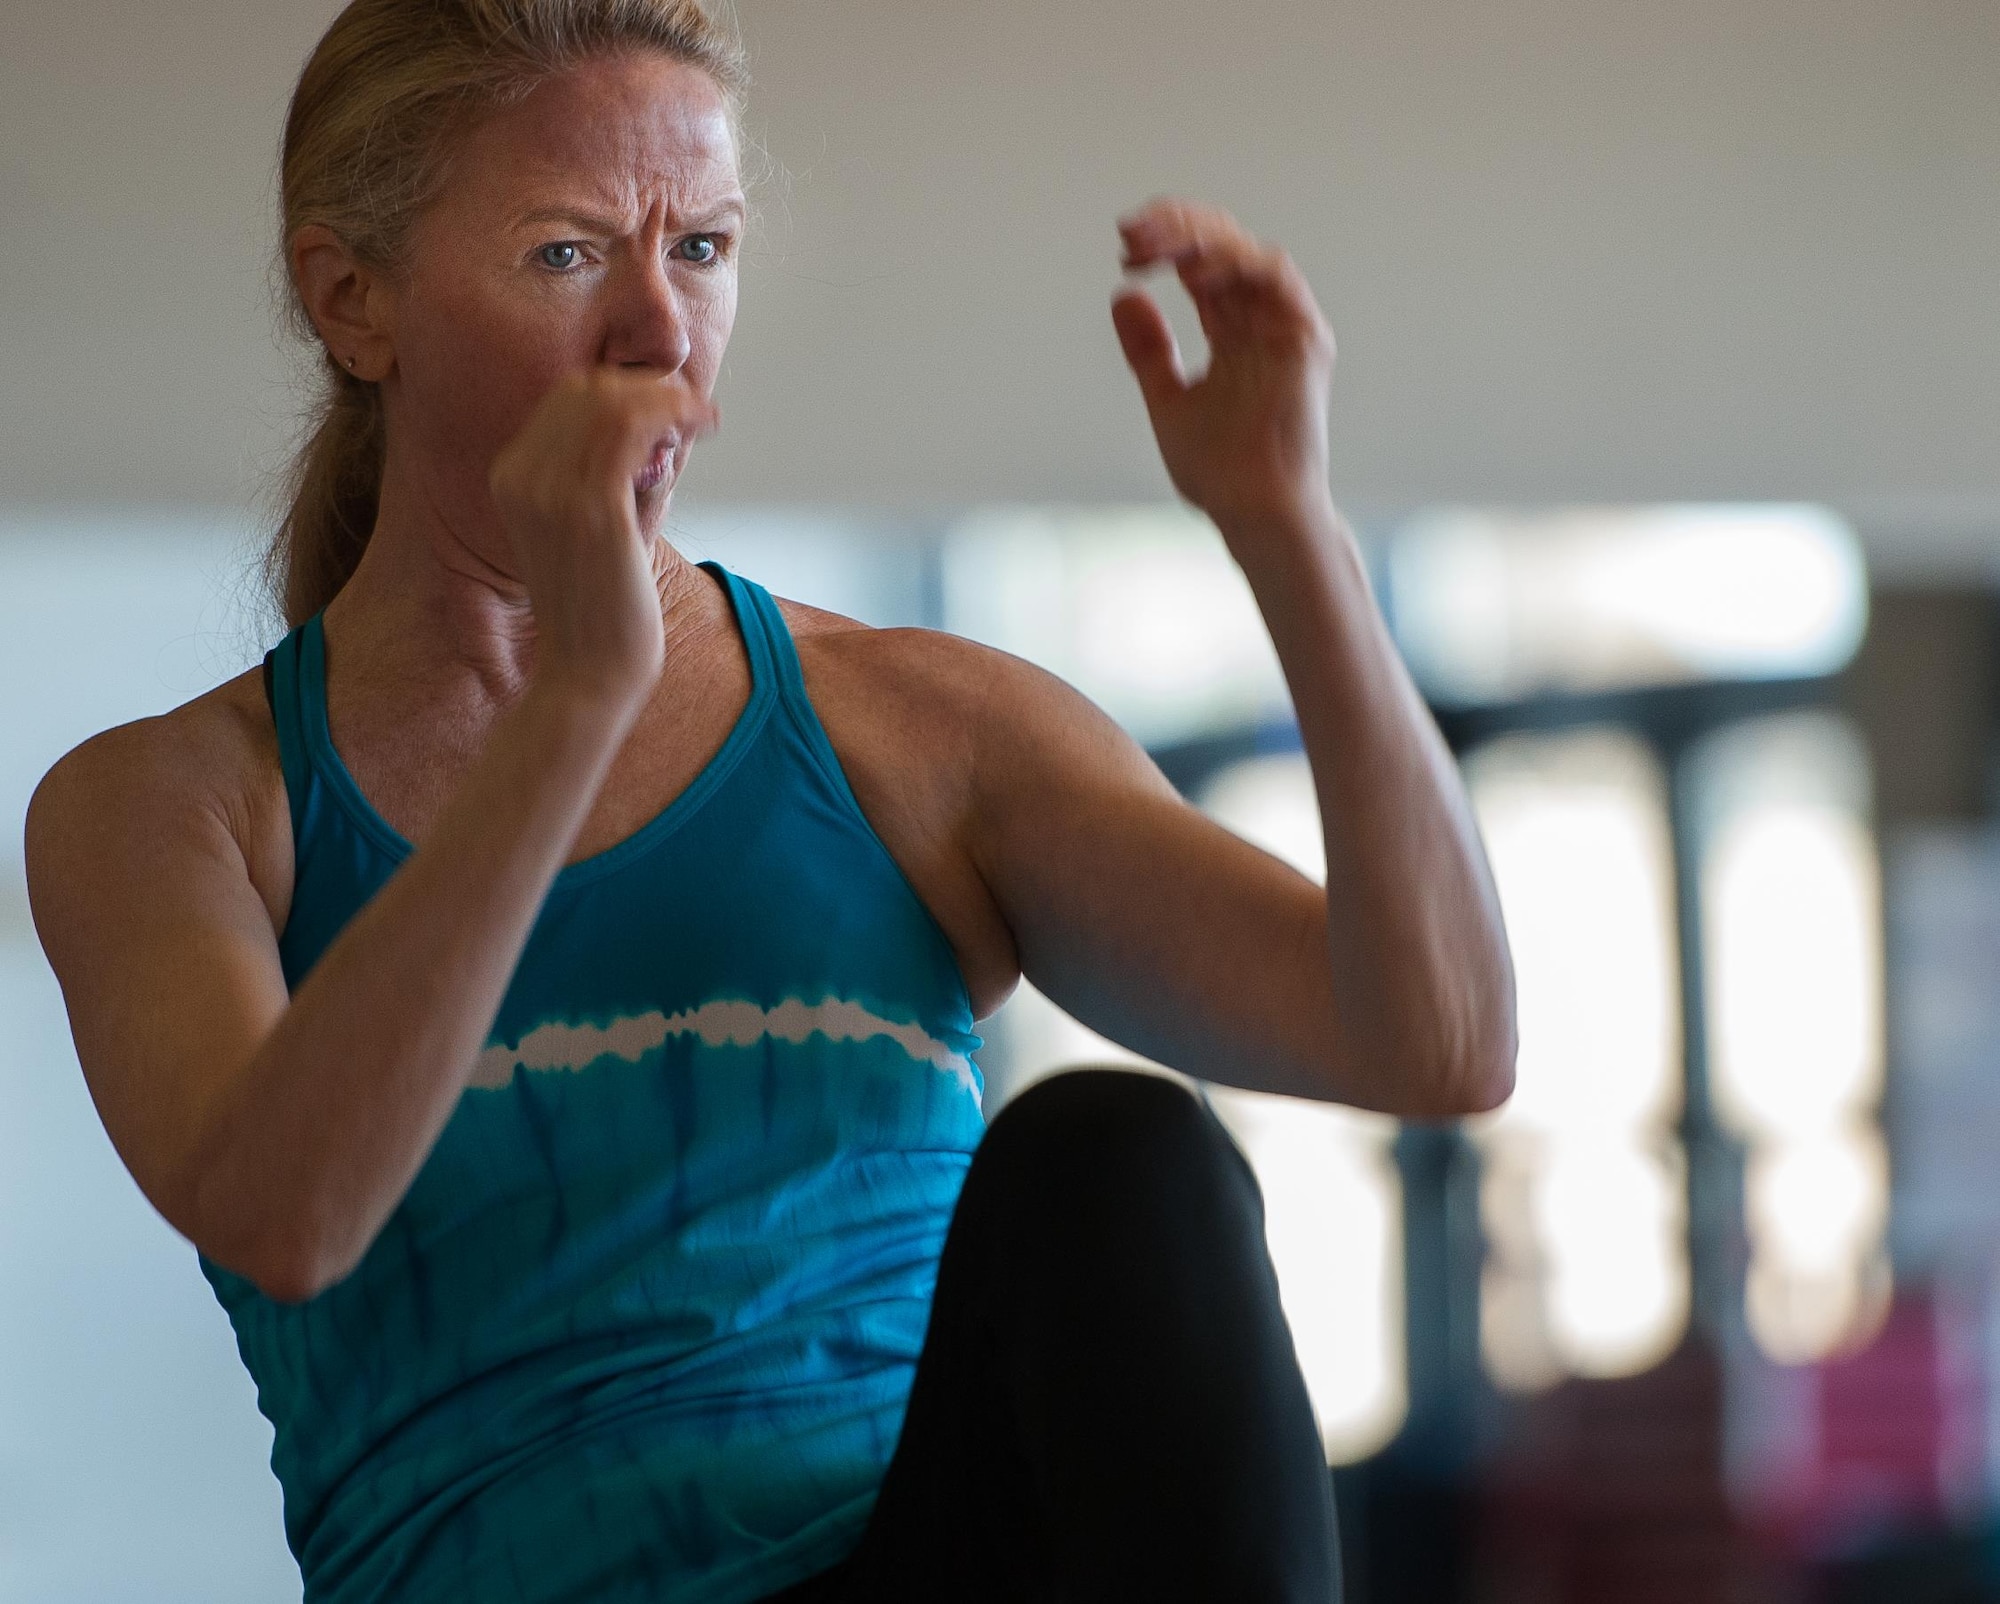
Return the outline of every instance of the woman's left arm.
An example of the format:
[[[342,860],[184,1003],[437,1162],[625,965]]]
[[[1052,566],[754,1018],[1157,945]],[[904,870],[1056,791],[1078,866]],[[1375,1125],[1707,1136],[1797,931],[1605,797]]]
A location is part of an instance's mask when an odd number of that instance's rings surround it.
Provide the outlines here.
[[[1494,1108],[1511,1091],[1515,1045],[1513,976],[1496,897],[1456,767],[1390,641],[1352,536],[1334,507],[1328,482],[1326,407],[1334,355],[1332,337],[1297,267],[1214,209],[1160,200],[1120,225],[1130,269],[1169,263],[1193,298],[1212,356],[1204,375],[1186,376],[1160,307],[1136,286],[1120,290],[1112,314],[1176,488],[1212,518],[1254,592],[1286,675],[1317,791],[1328,865],[1324,892],[1180,806],[1108,725],[1084,717],[1053,688],[1010,674],[992,688],[994,747],[981,755],[982,870],[1014,932],[1026,973],[1047,993],[1105,1032],[1195,1073],[1262,1088],[1434,1118]]]

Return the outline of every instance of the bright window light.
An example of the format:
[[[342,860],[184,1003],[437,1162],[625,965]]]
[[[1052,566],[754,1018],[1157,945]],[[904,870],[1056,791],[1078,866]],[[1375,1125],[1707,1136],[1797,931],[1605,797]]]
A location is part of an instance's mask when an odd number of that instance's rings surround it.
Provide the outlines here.
[[[1686,1323],[1689,1286],[1683,1243],[1685,1228],[1685,1176],[1676,1150],[1626,1141],[1565,1141],[1551,1151],[1539,1180],[1537,1222],[1549,1251],[1549,1323],[1556,1350],[1579,1375],[1614,1376],[1641,1372],[1665,1357]]]
[[[1814,1360],[1864,1339],[1887,1308],[1888,1274],[1883,1248],[1889,1192],[1888,1163],[1875,1113],[1883,1077],[1880,875],[1869,815],[1867,756],[1849,723],[1832,713],[1811,713],[1750,721],[1710,738],[1692,759],[1699,826],[1712,1089],[1722,1121],[1749,1144],[1745,1221],[1751,1252],[1745,1309],[1752,1335],[1773,1359],[1794,1363]]]
[[[1554,1140],[1518,1132],[1490,1134],[1482,1143],[1481,1213],[1490,1249],[1482,1281],[1481,1351],[1489,1374],[1506,1391],[1538,1391],[1569,1375],[1612,1376],[1636,1373],[1663,1359],[1685,1326],[1690,1293],[1685,1252],[1685,1176],[1675,1145],[1591,1138]]]
[[[1865,824],[1837,806],[1777,801],[1746,808],[1723,825],[1709,851],[1703,873],[1708,926],[1713,1078],[1719,1107],[1735,1128],[1747,1134],[1779,1136],[1825,1129],[1876,1102],[1882,1078],[1879,884],[1873,837]]]
[[[1671,849],[1663,779],[1656,761],[1639,742],[1620,733],[1601,730],[1572,735],[1511,737],[1479,749],[1466,764],[1469,786],[1502,903],[1515,965],[1520,1042],[1515,1096],[1497,1118],[1496,1126],[1558,1133],[1584,1127],[1619,1131],[1672,1122],[1680,1103],[1680,1036]]]
[[[1538,1392],[1560,1381],[1571,1369],[1558,1349],[1552,1330],[1547,1287],[1549,1257],[1537,1194],[1544,1169],[1542,1141],[1524,1131],[1507,1140],[1495,1140],[1490,1132],[1481,1139],[1480,1216],[1486,1244],[1480,1292],[1480,1345],[1487,1374],[1505,1391]]]
[[[1381,1448],[1395,1433],[1406,1413],[1400,1181],[1388,1151],[1393,1122],[1341,1107],[1211,1087],[1211,1102],[1249,1158],[1265,1197],[1267,1238],[1286,1313],[1329,1463],[1351,1463]]]
[[[1329,1463],[1352,1463],[1387,1443],[1407,1413],[1400,1180],[1390,1158],[1394,1121],[1352,1109],[1215,1087],[1210,1096],[1256,1171],[1265,1195],[1268,1243]],[[1301,753],[1247,759],[1220,772],[1201,793],[1201,806],[1223,824],[1317,880],[1325,878],[1323,844],[1310,767]]]
[[[1120,509],[993,509],[968,516],[947,533],[942,552],[946,628],[1036,662],[1079,688],[1145,744],[1158,745],[1285,716],[1288,700],[1276,657],[1247,583],[1209,522],[1189,508],[1163,506]]]
[[[1866,625],[1866,581],[1858,542],[1844,522],[1822,508],[1792,505],[1579,508],[1531,515],[1460,509],[1425,514],[1404,526],[1389,547],[1389,595],[1398,639],[1420,682],[1441,701],[1465,704],[1511,699],[1542,690],[1598,690],[1706,679],[1794,677],[1830,673],[1851,658]]]
[[[1484,1164],[1481,1205],[1489,1252],[1482,1288],[1482,1350],[1489,1374],[1503,1387],[1526,1391],[1564,1377],[1634,1374],[1663,1358],[1686,1327],[1689,1297],[1682,1159],[1671,1128],[1680,1106],[1680,1045],[1671,845],[1662,772],[1645,746],[1614,730],[1508,738],[1480,749],[1465,769],[1500,896],[1515,960],[1520,1038],[1515,1097],[1500,1113],[1475,1125]]]
[[[1834,1275],[1863,1260],[1880,1242],[1887,1221],[1888,1169],[1882,1135],[1871,1122],[1787,1141],[1760,1144],[1750,1157],[1747,1180],[1747,1223],[1752,1241],[1803,1275]]]
[[[1828,1273],[1804,1274],[1787,1267],[1775,1254],[1753,1255],[1746,1281],[1746,1319],[1755,1342],[1769,1358],[1781,1364],[1804,1365],[1861,1345],[1880,1328],[1890,1302],[1892,1279],[1885,1253],[1879,1248]]]

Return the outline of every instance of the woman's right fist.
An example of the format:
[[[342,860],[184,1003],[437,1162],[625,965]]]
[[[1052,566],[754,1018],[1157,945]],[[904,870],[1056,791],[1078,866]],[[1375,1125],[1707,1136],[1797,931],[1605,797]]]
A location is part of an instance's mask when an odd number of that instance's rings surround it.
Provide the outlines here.
[[[664,632],[649,530],[697,438],[715,428],[718,411],[681,376],[596,368],[565,378],[546,394],[518,435],[496,456],[489,477],[490,490],[526,585],[536,624],[536,674],[572,679],[593,694],[636,698],[649,689],[662,667]]]

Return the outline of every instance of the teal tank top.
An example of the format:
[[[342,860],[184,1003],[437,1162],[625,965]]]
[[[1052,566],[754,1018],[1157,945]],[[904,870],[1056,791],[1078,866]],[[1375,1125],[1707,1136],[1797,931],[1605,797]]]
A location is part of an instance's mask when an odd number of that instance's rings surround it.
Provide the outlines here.
[[[561,870],[547,895],[469,1085],[412,1186],[353,1274],[305,1304],[283,1305],[204,1258],[275,1436],[272,1459],[308,1604],[625,1604],[731,1604],[759,1598],[838,1562],[857,1542],[899,1433],[949,1217],[983,1126],[969,1000],[950,945],[863,816],[808,699],[784,618],[763,589],[707,564],[727,588],[752,670],[750,699],[721,749],[682,796],[621,844]],[[267,661],[297,858],[294,897],[279,951],[292,988],[413,848],[364,799],[329,739],[319,619],[291,631]]]

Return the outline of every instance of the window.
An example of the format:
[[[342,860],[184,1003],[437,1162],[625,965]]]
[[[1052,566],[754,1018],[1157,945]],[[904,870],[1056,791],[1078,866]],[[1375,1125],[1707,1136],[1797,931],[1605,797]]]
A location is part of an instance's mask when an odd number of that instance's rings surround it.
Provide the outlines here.
[[[1888,1197],[1887,1153],[1875,1115],[1883,1077],[1880,877],[1869,813],[1867,758],[1846,720],[1824,712],[1760,719],[1720,731],[1695,752],[1692,767],[1702,835],[1701,907],[1705,938],[1711,1084],[1721,1121],[1748,1145],[1745,1213],[1751,1250],[1745,1306],[1752,1334],[1772,1358],[1791,1363],[1818,1358],[1867,1334],[1886,1309],[1889,1285],[1884,1243]]]
[[[1650,751],[1630,734],[1602,728],[1569,733],[1504,737],[1477,750],[1465,769],[1499,891],[1516,965],[1520,1037],[1516,1095],[1498,1114],[1478,1123],[1476,1140],[1483,1160],[1481,1215],[1489,1246],[1481,1291],[1481,1346],[1488,1372],[1504,1388],[1542,1387],[1568,1374],[1611,1376],[1645,1369],[1669,1351],[1685,1326],[1689,1297],[1682,1156],[1672,1127],[1681,1105],[1681,1050],[1671,847],[1664,775]]]

